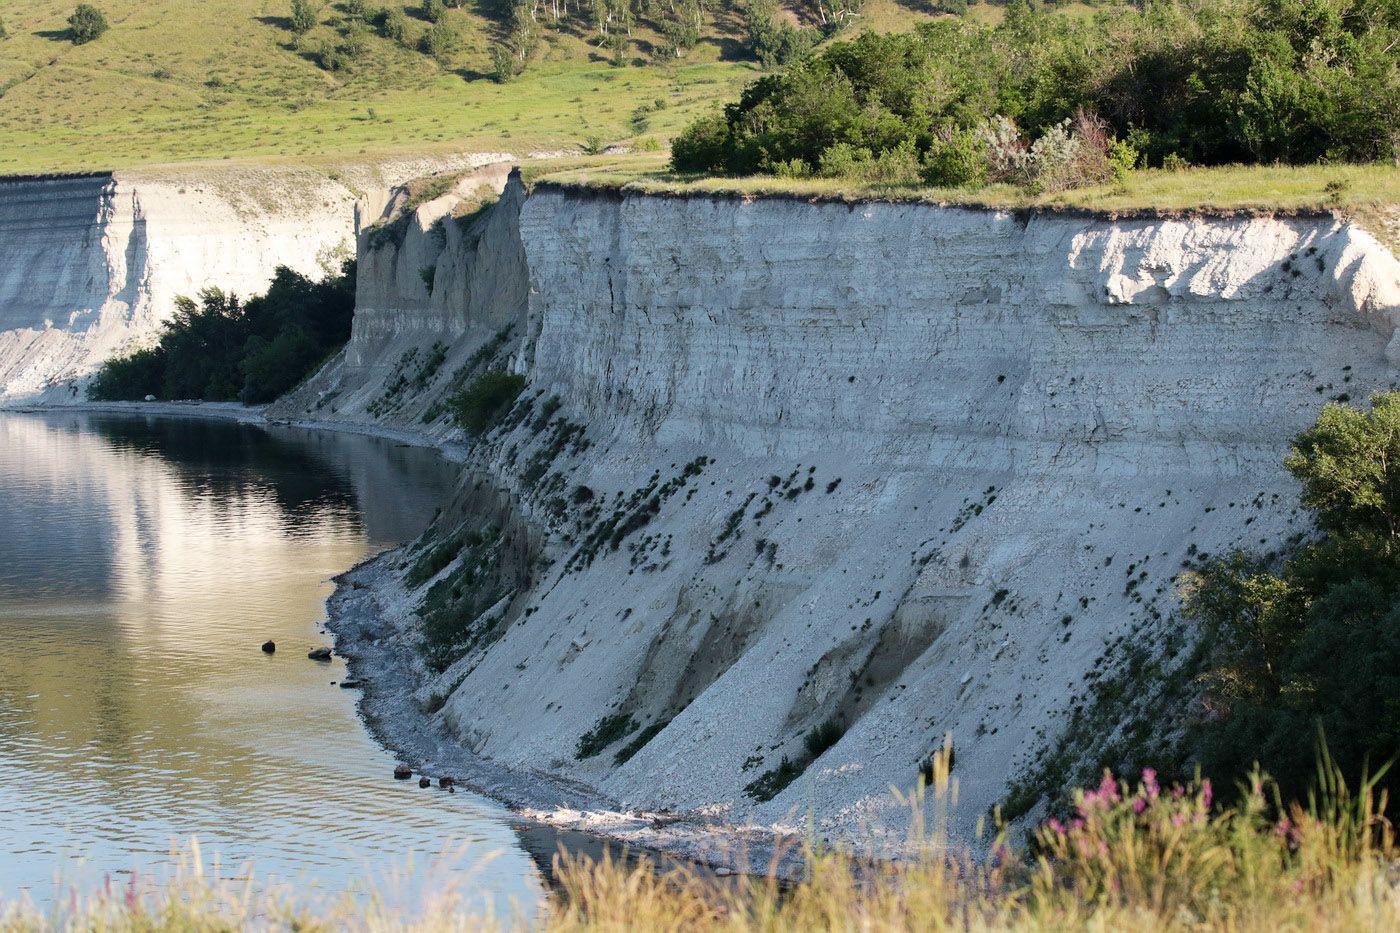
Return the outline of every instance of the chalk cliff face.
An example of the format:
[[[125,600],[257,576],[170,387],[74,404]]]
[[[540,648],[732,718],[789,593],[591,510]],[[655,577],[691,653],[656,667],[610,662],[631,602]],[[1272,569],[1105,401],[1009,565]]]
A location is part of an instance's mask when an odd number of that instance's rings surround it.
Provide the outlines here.
[[[525,257],[517,223],[524,192],[518,185],[505,195],[498,209],[490,209],[490,202],[505,189],[512,164],[500,161],[461,175],[448,192],[410,208],[405,188],[396,189],[380,204],[357,204],[358,260],[356,307],[350,343],[319,374],[270,409],[272,417],[312,416],[323,419],[378,422],[441,435],[452,430],[440,403],[461,363],[489,338],[522,317],[526,295]]]
[[[172,314],[176,296],[196,297],[202,288],[215,287],[246,296],[263,290],[280,264],[317,279],[354,253],[354,207],[358,193],[368,191],[368,202],[383,198],[374,193],[430,170],[484,164],[501,155],[469,155],[444,164],[423,162],[347,167],[334,170],[201,167],[38,179],[0,179],[0,402],[80,400],[95,368],[116,353],[152,342],[160,324]]]
[[[1189,555],[1275,541],[1303,527],[1294,484],[1279,464],[1288,441],[1330,399],[1359,399],[1397,382],[1400,263],[1366,233],[1332,218],[1125,220],[900,205],[598,195],[541,186],[527,197],[513,184],[485,227],[441,243],[432,259],[454,284],[409,303],[424,217],[397,249],[364,258],[380,290],[344,357],[285,412],[328,414],[344,398],[359,399],[340,416],[455,435],[437,400],[494,360],[529,378],[516,411],[470,448],[474,488],[489,474],[546,540],[527,549],[458,507],[440,521],[441,561],[423,549],[389,558],[431,579],[383,606],[406,645],[446,610],[463,626],[454,661],[440,675],[425,671],[423,693],[447,697],[439,715],[464,744],[503,763],[586,782],[627,805],[710,811],[771,824],[812,809],[823,833],[854,837],[903,822],[888,786],[908,787],[947,732],[954,736],[962,831],[1005,794],[1008,780],[1057,734],[1109,641],[1172,615],[1173,578]],[[460,370],[403,363],[409,342],[423,352],[444,341]],[[761,800],[795,769],[803,773],[769,800]]]

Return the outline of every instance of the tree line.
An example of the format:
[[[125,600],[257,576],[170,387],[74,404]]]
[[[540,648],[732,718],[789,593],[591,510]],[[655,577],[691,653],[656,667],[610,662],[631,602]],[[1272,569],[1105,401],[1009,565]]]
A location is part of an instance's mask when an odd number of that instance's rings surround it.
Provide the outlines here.
[[[257,404],[272,401],[309,376],[331,353],[349,339],[354,306],[355,262],[347,259],[339,273],[316,282],[286,267],[278,267],[266,294],[245,300],[211,287],[200,292],[199,300],[177,297],[175,314],[163,327],[156,345],[104,363],[87,392],[93,400],[139,400],[151,395],[163,399],[196,399]]]
[[[1054,15],[1035,3],[1013,2],[995,28],[948,16],[896,35],[866,34],[800,57],[782,72],[751,82],[738,100],[692,124],[673,144],[673,168],[683,172],[792,175],[837,173],[839,167],[937,184],[973,184],[1037,176],[1036,156],[1053,168],[1054,147],[1152,166],[1396,161],[1400,148],[1400,0],[1154,0],[1139,7],[1113,7],[1086,17]]]

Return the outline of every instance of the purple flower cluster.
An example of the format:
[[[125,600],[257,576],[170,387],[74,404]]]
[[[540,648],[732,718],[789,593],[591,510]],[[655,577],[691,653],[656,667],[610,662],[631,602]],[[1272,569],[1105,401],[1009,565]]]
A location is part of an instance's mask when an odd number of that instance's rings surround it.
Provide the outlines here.
[[[1177,785],[1164,793],[1154,769],[1145,769],[1136,787],[1118,780],[1107,770],[1097,788],[1078,791],[1075,796],[1075,814],[1065,823],[1058,819],[1049,819],[1036,834],[1043,851],[1052,858],[1073,861],[1093,874],[1107,876],[1115,873],[1109,864],[1119,857],[1118,852],[1143,854],[1155,851],[1170,851],[1183,834],[1201,831],[1209,826],[1214,791],[1209,780],[1197,781],[1185,786]],[[1118,845],[1129,838],[1137,840],[1132,846]]]

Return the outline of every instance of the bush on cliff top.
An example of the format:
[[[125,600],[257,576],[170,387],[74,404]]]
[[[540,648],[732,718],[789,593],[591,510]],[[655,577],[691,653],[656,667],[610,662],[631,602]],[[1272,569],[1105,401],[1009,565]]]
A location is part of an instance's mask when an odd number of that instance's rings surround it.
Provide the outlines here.
[[[873,160],[907,147],[924,160],[925,179],[937,185],[963,180],[945,177],[941,147],[1002,117],[1037,139],[1080,111],[1104,120],[1109,135],[1133,146],[1154,166],[1178,158],[1194,164],[1352,162],[1392,161],[1400,152],[1400,4],[1393,0],[1221,0],[1215,3],[1157,3],[1106,10],[1090,18],[1050,16],[1034,5],[1012,4],[1004,21],[993,29],[951,18],[923,24],[906,34],[867,33],[752,83],[721,113],[697,120],[673,144],[673,168],[686,172],[795,174],[819,172],[841,146],[867,151]]]

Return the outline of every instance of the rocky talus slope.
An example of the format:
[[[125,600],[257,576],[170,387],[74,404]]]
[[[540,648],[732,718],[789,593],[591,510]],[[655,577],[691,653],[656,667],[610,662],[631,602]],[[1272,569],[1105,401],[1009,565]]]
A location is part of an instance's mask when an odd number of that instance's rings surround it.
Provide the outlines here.
[[[1275,543],[1305,526],[1280,455],[1323,404],[1395,385],[1400,357],[1400,263],[1368,234],[1337,219],[1249,217],[1118,220],[889,204],[814,204],[772,199],[625,196],[511,182],[494,210],[444,224],[454,200],[422,206],[388,238],[360,235],[362,280],[354,337],[342,357],[274,411],[279,417],[350,421],[460,438],[443,401],[493,366],[527,377],[515,410],[469,447],[463,492],[422,542],[384,557],[373,611],[408,658],[425,638],[430,664],[417,663],[419,701],[456,740],[499,765],[581,783],[623,807],[695,812],[764,825],[799,825],[810,811],[824,835],[858,838],[905,824],[889,786],[909,788],[927,757],[952,733],[960,792],[955,824],[965,833],[1060,731],[1114,638],[1173,623],[1174,579],[1187,560],[1233,546]]]
[[[0,403],[80,401],[96,367],[115,354],[152,343],[162,322],[172,315],[176,296],[196,297],[203,288],[214,287],[246,296],[263,290],[280,264],[317,279],[354,253],[354,204],[361,195],[378,208],[384,199],[377,192],[431,171],[459,169],[498,160],[503,156],[474,154],[452,159],[296,169],[249,166],[195,166],[76,176],[0,179]]]

